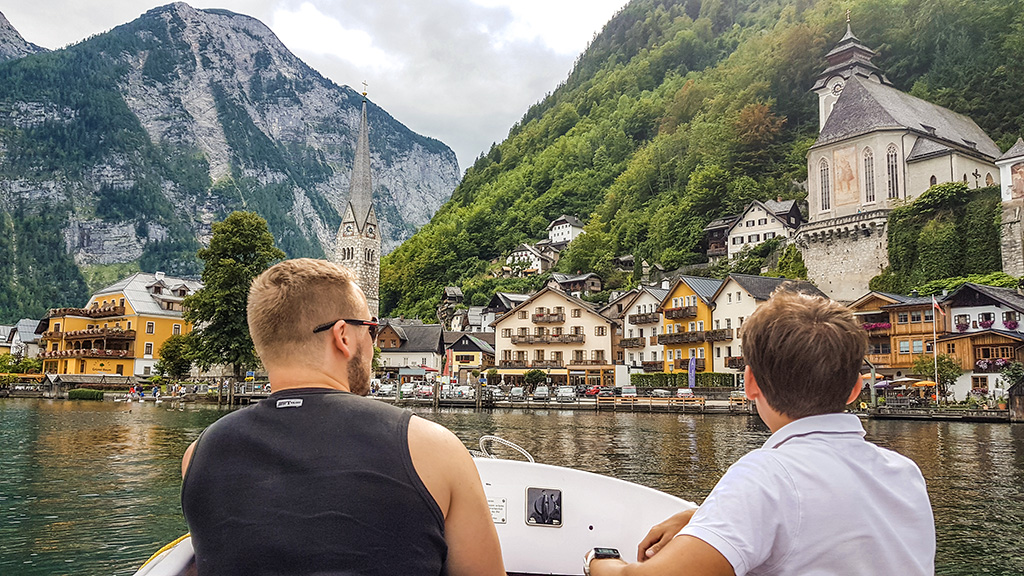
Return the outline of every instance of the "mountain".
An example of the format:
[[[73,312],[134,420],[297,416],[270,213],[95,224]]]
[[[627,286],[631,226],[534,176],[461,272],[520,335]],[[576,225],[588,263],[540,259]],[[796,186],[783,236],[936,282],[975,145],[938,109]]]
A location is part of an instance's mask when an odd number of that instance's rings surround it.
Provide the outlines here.
[[[27,42],[10,23],[2,13],[0,13],[0,62],[8,60],[20,58],[27,55],[45,51],[45,49],[34,44]]]
[[[469,305],[486,304],[494,290],[508,290],[512,280],[495,279],[488,274],[516,245],[546,237],[546,225],[561,214],[577,214],[585,223],[586,232],[564,253],[556,269],[563,272],[598,271],[612,289],[638,281],[641,271],[620,273],[613,264],[616,257],[630,254],[669,269],[705,262],[703,229],[712,219],[737,212],[752,200],[805,198],[806,152],[818,135],[817,97],[810,92],[815,76],[826,68],[825,55],[844,35],[848,8],[856,36],[879,53],[874,61],[901,90],[973,118],[1005,151],[1024,129],[1017,87],[1024,85],[1024,12],[1021,0],[927,0],[633,0],[608,22],[579,59],[567,79],[525,113],[506,138],[479,157],[433,220],[381,262],[381,314],[431,318],[444,286],[460,286]]]
[[[51,305],[80,305],[87,290],[138,268],[192,276],[201,271],[193,253],[210,235],[210,225],[236,209],[253,210],[266,218],[279,247],[290,256],[323,257],[332,245],[346,198],[363,96],[351,89],[335,85],[299,60],[259,20],[222,10],[197,10],[182,2],[148,11],[138,19],[61,50],[29,56],[0,64],[0,317],[36,316]],[[417,135],[370,101],[368,108],[375,202],[386,251],[394,247],[430,218],[460,180],[455,154],[440,141]]]

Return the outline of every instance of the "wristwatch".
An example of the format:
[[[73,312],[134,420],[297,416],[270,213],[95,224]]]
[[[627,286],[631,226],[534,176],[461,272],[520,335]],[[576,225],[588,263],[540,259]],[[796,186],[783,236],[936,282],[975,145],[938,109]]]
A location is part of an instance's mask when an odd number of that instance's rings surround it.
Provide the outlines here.
[[[620,555],[617,549],[611,548],[602,548],[594,548],[585,555],[583,567],[584,576],[590,576],[590,564],[593,559],[607,559],[612,558],[619,559]]]

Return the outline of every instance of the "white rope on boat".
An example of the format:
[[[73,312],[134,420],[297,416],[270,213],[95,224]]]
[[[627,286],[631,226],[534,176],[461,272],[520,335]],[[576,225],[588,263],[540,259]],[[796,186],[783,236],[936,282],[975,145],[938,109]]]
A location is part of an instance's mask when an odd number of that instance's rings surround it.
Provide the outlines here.
[[[496,459],[498,458],[488,452],[486,444],[488,441],[498,443],[506,446],[522,454],[531,463],[535,462],[534,458],[530,455],[528,451],[514,443],[494,435],[485,435],[480,438],[480,449],[484,456],[492,459]]]

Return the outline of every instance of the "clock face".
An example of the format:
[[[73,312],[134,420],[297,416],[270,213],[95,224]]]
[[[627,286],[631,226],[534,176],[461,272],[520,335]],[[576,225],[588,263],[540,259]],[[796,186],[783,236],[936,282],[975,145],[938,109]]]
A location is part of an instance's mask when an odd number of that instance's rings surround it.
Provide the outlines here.
[[[345,226],[344,233],[347,235],[351,235],[353,232],[353,227],[350,223]]]
[[[832,87],[831,91],[833,95],[838,96],[840,95],[842,91],[844,86],[842,81],[837,81]]]
[[[372,225],[367,227],[366,231],[369,236],[373,236],[374,234],[374,228]]]

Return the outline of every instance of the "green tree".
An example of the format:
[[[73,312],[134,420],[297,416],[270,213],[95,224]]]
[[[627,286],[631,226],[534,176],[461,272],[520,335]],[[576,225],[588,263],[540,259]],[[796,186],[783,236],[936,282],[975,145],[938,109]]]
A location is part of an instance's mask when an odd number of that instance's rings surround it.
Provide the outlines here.
[[[167,377],[174,381],[179,381],[185,378],[190,374],[192,366],[193,342],[190,335],[174,335],[168,338],[160,347],[160,358],[155,367],[157,373]]]
[[[1005,383],[1004,389],[1008,391],[1010,387],[1017,385],[1024,385],[1024,364],[1017,362],[1012,362],[1001,370],[1000,374]]]
[[[198,251],[197,256],[205,264],[202,276],[203,288],[184,300],[184,316],[195,328],[193,333],[196,361],[202,365],[223,363],[232,365],[236,378],[240,377],[244,366],[256,366],[258,362],[245,318],[248,293],[252,281],[274,261],[283,258],[286,254],[274,246],[274,239],[267,227],[266,221],[255,212],[232,212],[224,221],[212,225],[213,233],[209,247]]]
[[[964,371],[957,360],[953,357],[946,354],[939,354],[937,358],[938,379],[938,397],[945,399],[958,378]],[[928,355],[923,355],[915,358],[912,368],[912,373],[932,379],[936,371],[936,358]]]
[[[524,375],[524,379],[527,384],[533,387],[546,381],[547,376],[544,371],[537,369],[528,370]]]
[[[808,272],[801,253],[795,244],[788,244],[784,250],[782,255],[779,259],[777,266],[772,275],[781,276],[792,279],[802,279],[806,280]]]

